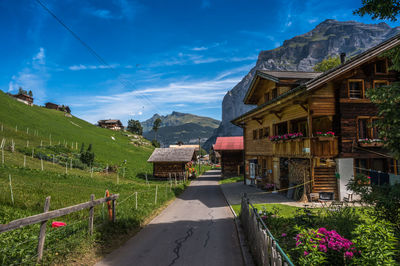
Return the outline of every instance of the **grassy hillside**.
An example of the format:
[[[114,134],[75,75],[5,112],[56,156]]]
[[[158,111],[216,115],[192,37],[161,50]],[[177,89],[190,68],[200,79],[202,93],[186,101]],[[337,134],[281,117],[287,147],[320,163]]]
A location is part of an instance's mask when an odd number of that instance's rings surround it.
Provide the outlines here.
[[[148,132],[152,130],[153,122],[159,117],[162,121],[162,127],[178,126],[190,123],[193,123],[203,127],[209,127],[214,129],[218,127],[220,123],[218,120],[208,117],[199,116],[191,114],[185,113],[175,112],[175,111],[170,114],[165,116],[161,116],[157,114],[145,121],[141,122],[144,132]]]
[[[62,112],[35,106],[30,107],[16,101],[0,91],[0,143],[5,139],[4,165],[0,159],[0,224],[5,224],[13,220],[42,212],[45,198],[51,195],[50,210],[56,209],[88,201],[92,193],[97,198],[103,197],[106,189],[113,193],[120,193],[120,198],[117,202],[117,220],[115,224],[108,222],[106,207],[99,206],[95,208],[95,232],[93,236],[89,236],[87,231],[88,211],[85,210],[55,219],[67,223],[66,227],[52,228],[48,222],[43,263],[76,263],[72,258],[88,257],[91,259],[102,254],[117,241],[125,239],[141,226],[140,225],[160,207],[181,192],[185,184],[172,185],[168,182],[154,181],[147,182],[143,179],[144,173],[152,173],[152,166],[146,162],[153,149],[150,145],[135,146],[132,139],[124,133],[99,128],[76,117],[65,117]],[[36,252],[39,224],[0,234],[0,265],[25,264],[34,264],[36,260]],[[79,168],[71,167],[68,160],[67,166],[61,162],[65,155],[77,162],[81,143],[92,144],[95,157],[95,171],[91,173],[92,168],[83,165]],[[119,167],[117,171],[105,173],[104,169],[105,165]],[[135,191],[138,195],[138,209],[135,208]],[[55,152],[57,156],[55,163],[47,159],[52,157]],[[29,156],[32,149],[34,150],[34,157]],[[155,192],[157,188],[158,194],[155,203]],[[84,262],[89,265],[93,260]]]

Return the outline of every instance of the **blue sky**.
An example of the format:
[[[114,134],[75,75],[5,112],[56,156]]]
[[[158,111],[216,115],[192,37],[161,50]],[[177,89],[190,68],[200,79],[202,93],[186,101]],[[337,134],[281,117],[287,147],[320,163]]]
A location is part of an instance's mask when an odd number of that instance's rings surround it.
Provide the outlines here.
[[[20,87],[33,91],[36,104],[43,104],[48,101],[69,105],[74,115],[93,123],[100,119],[111,118],[121,119],[124,123],[131,118],[143,121],[155,113],[166,114],[174,111],[187,112],[221,119],[221,104],[223,97],[255,64],[259,51],[277,48],[284,40],[309,31],[325,19],[354,20],[366,23],[380,23],[366,17],[362,18],[352,15],[352,11],[362,5],[360,0],[315,1],[260,1],[215,1],[211,0],[153,1],[122,0],[90,1],[66,0],[62,1],[42,0],[49,8],[113,67],[115,71],[109,69],[101,63],[33,0],[2,0],[0,4],[0,30],[2,37],[0,44],[0,57],[3,66],[0,70],[0,90],[14,92]]]

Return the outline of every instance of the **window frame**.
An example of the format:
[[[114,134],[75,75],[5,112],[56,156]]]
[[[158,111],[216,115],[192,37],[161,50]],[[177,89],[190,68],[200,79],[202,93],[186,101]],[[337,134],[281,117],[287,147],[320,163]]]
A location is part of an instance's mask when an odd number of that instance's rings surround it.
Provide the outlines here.
[[[377,74],[388,74],[388,63],[387,59],[383,59],[381,60],[375,61],[374,66],[374,73]],[[376,67],[378,62],[381,62],[384,61],[385,67],[386,72],[377,72],[377,68]]]
[[[376,84],[379,83],[385,83],[385,86],[389,85],[389,81],[387,80],[373,80],[373,88],[376,88]]]
[[[351,99],[365,99],[365,83],[364,79],[348,79],[347,84],[347,90],[348,98]],[[361,98],[356,98],[350,97],[350,83],[352,82],[361,82],[362,86],[361,91]]]
[[[360,133],[359,120],[361,119],[368,120],[367,123],[367,130],[366,132],[367,136],[365,136],[369,139],[373,139],[374,133],[373,120],[379,120],[380,118],[376,116],[358,116],[356,120],[357,131],[356,134],[357,141],[361,139],[360,137]],[[368,126],[369,125],[371,126]]]

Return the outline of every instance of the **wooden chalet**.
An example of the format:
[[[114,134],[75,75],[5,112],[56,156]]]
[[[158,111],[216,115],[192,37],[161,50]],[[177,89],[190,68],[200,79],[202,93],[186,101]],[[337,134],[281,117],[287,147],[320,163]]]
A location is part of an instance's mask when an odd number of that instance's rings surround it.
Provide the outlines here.
[[[16,99],[16,100],[31,106],[33,105],[33,101],[34,101],[33,97],[30,96],[26,94],[20,93],[14,95],[10,95]]]
[[[184,177],[185,173],[185,167],[187,163],[196,160],[195,154],[195,150],[192,148],[176,149],[178,148],[156,148],[150,157],[147,162],[153,163],[153,176],[162,178],[166,178],[170,176],[175,177],[175,175],[180,178]]]
[[[243,128],[245,159],[245,175],[249,183],[252,178],[261,178],[281,189],[297,184],[307,183],[307,193],[315,193],[328,192],[336,198],[344,199],[349,194],[345,186],[356,172],[370,169],[398,174],[398,162],[394,161],[383,146],[374,123],[377,118],[377,108],[366,96],[366,91],[399,80],[399,73],[389,70],[390,63],[387,59],[380,57],[381,53],[400,45],[399,35],[346,61],[343,55],[341,65],[324,73],[277,71],[257,71],[244,99],[245,104],[257,105],[254,109],[233,120],[232,123]]]
[[[114,130],[120,130],[124,129],[123,125],[121,121],[116,119],[110,119],[108,120],[99,120],[98,122],[98,126],[109,129]]]
[[[50,109],[58,110],[59,111],[63,111],[69,113],[71,113],[71,108],[70,110],[69,106],[59,105],[54,103],[48,102],[45,104],[45,108]]]
[[[243,170],[243,161],[244,157],[243,150],[244,150],[243,143],[243,136],[236,136],[232,137],[217,137],[216,142],[213,146],[214,151],[219,153],[221,157],[221,167],[222,177],[228,177],[237,176],[241,174],[241,167]]]

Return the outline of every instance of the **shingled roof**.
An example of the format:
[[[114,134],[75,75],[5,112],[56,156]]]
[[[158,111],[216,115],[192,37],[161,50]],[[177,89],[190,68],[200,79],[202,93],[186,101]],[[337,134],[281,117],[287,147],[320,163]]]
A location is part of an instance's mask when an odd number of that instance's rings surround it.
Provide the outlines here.
[[[150,157],[147,162],[188,162],[193,160],[195,149],[193,148],[184,148],[180,149],[176,148],[156,148]]]
[[[216,151],[229,150],[242,150],[244,149],[243,140],[243,136],[234,136],[232,137],[217,137],[216,143],[213,145],[213,149]]]

